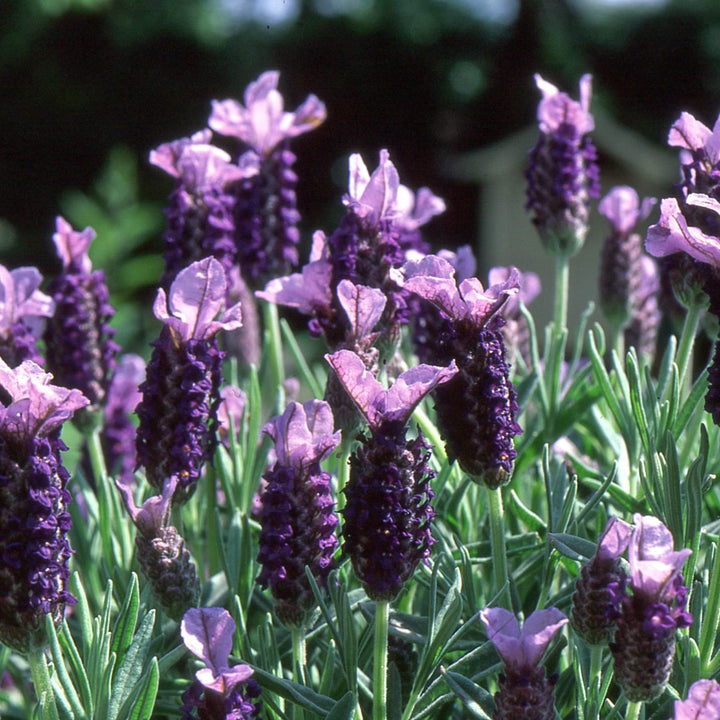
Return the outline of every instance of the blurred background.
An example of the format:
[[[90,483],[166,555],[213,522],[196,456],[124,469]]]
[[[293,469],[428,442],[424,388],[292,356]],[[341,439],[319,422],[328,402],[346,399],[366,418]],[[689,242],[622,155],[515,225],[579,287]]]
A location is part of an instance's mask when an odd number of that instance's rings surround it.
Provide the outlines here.
[[[426,185],[446,200],[448,211],[428,224],[425,235],[435,249],[471,244],[478,254],[481,279],[493,264],[511,264],[541,273],[551,300],[551,267],[524,212],[524,172],[527,153],[536,140],[535,112],[539,96],[532,76],[537,72],[577,99],[580,75],[593,74],[594,139],[600,153],[603,194],[617,183],[634,185],[642,195],[668,196],[678,176],[676,151],[665,146],[669,127],[684,109],[712,127],[720,109],[720,2],[713,0],[100,0],[0,0],[0,252],[6,265],[35,264],[47,275],[58,269],[51,238],[56,214],[64,214],[77,228],[92,224],[99,236],[91,252],[95,265],[106,269],[115,304],[125,303],[126,322],[153,292],[161,267],[163,207],[174,181],[147,161],[149,151],[161,143],[186,136],[206,125],[211,99],[242,98],[243,89],[264,70],[277,68],[287,109],[293,109],[313,92],[327,104],[328,119],[320,128],[295,140],[304,263],[313,230],[332,231],[344,211],[339,200],[347,188],[347,156],[360,151],[372,171],[380,148],[388,148],[403,183],[414,189]],[[596,295],[596,276],[605,221],[595,213],[589,242],[573,262],[573,307],[578,314]]]

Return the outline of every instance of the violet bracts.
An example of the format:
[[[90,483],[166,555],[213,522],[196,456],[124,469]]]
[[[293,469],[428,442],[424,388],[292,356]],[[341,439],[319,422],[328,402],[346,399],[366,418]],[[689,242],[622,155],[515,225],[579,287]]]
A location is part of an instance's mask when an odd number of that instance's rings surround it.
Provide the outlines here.
[[[25,360],[31,360],[40,366],[45,363],[37,347],[37,341],[43,326],[43,318],[52,317],[55,307],[53,299],[38,289],[43,278],[35,267],[23,267],[10,270],[0,264],[0,355],[9,366],[15,367]]]
[[[552,720],[556,717],[553,705],[553,681],[546,678],[545,670],[540,664],[543,654],[555,635],[568,621],[564,614],[556,608],[535,611],[527,617],[521,630],[516,616],[505,608],[485,608],[480,613],[480,618],[485,625],[488,637],[495,647],[504,664],[504,674],[500,677],[498,690],[495,696],[495,709],[492,720]]]
[[[260,687],[252,677],[253,671],[247,664],[228,665],[236,624],[228,612],[219,606],[188,609],[182,620],[180,631],[186,648],[205,663],[205,667],[196,672],[195,680],[183,695],[182,720],[256,720],[260,704],[256,701],[260,694]]]
[[[355,573],[369,597],[374,600],[392,600],[411,576],[419,562],[427,560],[433,541],[431,524],[434,514],[431,503],[433,495],[430,482],[434,475],[428,464],[431,449],[420,432],[414,440],[406,438],[406,424],[416,405],[437,385],[447,382],[457,371],[456,366],[442,367],[420,365],[402,373],[390,389],[385,390],[365,367],[362,359],[349,350],[340,350],[326,358],[349,394],[368,423],[369,433],[360,438],[361,442],[351,457],[350,479],[345,489],[346,506],[343,512],[343,550],[350,558]]]
[[[244,153],[234,165],[226,152],[210,143],[212,132],[208,129],[196,133],[190,137],[161,145],[150,153],[150,162],[177,179],[177,185],[170,197],[170,203],[165,212],[167,219],[164,256],[165,270],[159,285],[167,289],[180,271],[193,262],[212,255],[221,262],[228,273],[236,263],[235,228],[233,216],[235,199],[229,191],[229,185],[258,174],[259,162],[254,152]]]
[[[115,312],[110,303],[104,272],[93,270],[87,250],[96,235],[92,227],[76,232],[62,216],[56,219],[56,231],[53,238],[64,268],[48,287],[55,303],[55,312],[45,331],[47,366],[59,383],[82,391],[93,410],[103,405],[115,366],[118,347],[113,339],[114,332],[109,323]]]
[[[512,439],[522,431],[515,419],[518,409],[515,390],[510,379],[501,329],[503,321],[499,311],[506,297],[517,292],[519,280],[517,269],[512,268],[503,281],[484,289],[477,278],[469,278],[456,285],[453,266],[438,256],[428,255],[421,260],[406,262],[400,277],[406,289],[433,303],[450,321],[430,346],[434,348],[433,361],[440,366],[455,361],[459,372],[447,383],[437,388],[433,394],[438,426],[445,442],[448,458],[458,461],[462,469],[474,479],[494,489],[509,481],[516,455]]]
[[[573,100],[536,74],[535,81],[543,96],[537,111],[540,133],[537,143],[530,153],[527,171],[527,209],[545,247],[552,253],[570,256],[582,246],[587,232],[590,200],[599,196],[599,175],[596,150],[588,135],[594,128],[594,121],[589,109],[591,90],[591,75],[584,75],[580,81],[580,103]]]
[[[195,565],[183,539],[175,527],[169,524],[172,498],[177,486],[177,477],[173,477],[164,484],[161,494],[147,499],[139,509],[135,504],[130,483],[121,479],[116,480],[116,485],[121,494],[130,517],[137,529],[136,540],[136,556],[143,574],[149,580],[153,594],[159,605],[170,618],[179,621],[187,610],[197,604],[200,592],[200,587]]]
[[[291,402],[283,414],[272,419],[263,430],[275,443],[276,463],[264,476],[265,486],[261,496],[262,503],[258,561],[263,566],[258,581],[262,587],[269,587],[275,602],[275,612],[280,621],[289,626],[302,626],[307,611],[315,605],[312,591],[305,573],[307,567],[321,588],[326,587],[328,574],[334,567],[333,556],[338,543],[335,533],[338,522],[329,474],[322,471],[320,464],[340,443],[340,432],[333,432],[333,416],[328,404],[319,400],[311,400],[303,404]]]
[[[258,174],[233,182],[229,190],[235,197],[233,216],[235,231],[236,256],[243,275],[250,285],[255,286],[271,277],[284,274],[298,264],[297,247],[300,237],[297,225],[300,218],[297,208],[296,193],[297,177],[293,169],[296,158],[289,148],[289,140],[319,126],[326,117],[325,105],[312,94],[293,112],[284,112],[284,100],[278,89],[279,71],[266,71],[247,87],[244,94],[244,105],[234,100],[213,101],[213,109],[207,125],[217,133],[239,139],[242,153],[252,150],[259,159]]]
[[[692,625],[692,617],[685,608],[689,589],[683,585],[682,568],[692,551],[688,549],[674,550],[673,536],[658,518],[634,514],[634,527],[628,546],[628,556],[630,571],[627,587],[623,583],[609,586],[620,609],[614,641],[610,646],[614,660],[614,674],[627,699],[632,702],[649,701],[661,694],[669,679],[674,657],[676,630]]]
[[[581,568],[572,599],[572,608],[571,621],[574,630],[590,645],[605,645],[613,640],[620,609],[617,590],[625,587],[626,577],[620,557],[628,545],[632,531],[632,526],[612,516],[599,540],[596,552],[592,559]]]
[[[178,274],[167,295],[160,288],[154,306],[155,316],[164,323],[148,364],[146,379],[141,386],[142,399],[137,408],[140,423],[137,434],[137,463],[145,469],[148,481],[159,491],[168,477],[177,477],[178,483],[174,500],[183,503],[194,491],[204,464],[212,458],[216,446],[217,412],[223,353],[219,348],[215,335],[220,329],[230,330],[241,325],[240,304],[225,309],[226,284],[223,266],[212,257],[194,263]]]
[[[67,589],[69,559],[72,551],[66,538],[71,522],[67,507],[71,498],[67,485],[70,475],[63,465],[60,452],[67,449],[60,437],[61,424],[89,403],[79,390],[50,385],[51,376],[31,361],[25,361],[13,370],[0,358],[0,384],[8,403],[0,409],[0,569],[0,642],[23,652],[44,645],[44,617],[49,614],[57,626],[62,622],[65,606],[76,601]]]

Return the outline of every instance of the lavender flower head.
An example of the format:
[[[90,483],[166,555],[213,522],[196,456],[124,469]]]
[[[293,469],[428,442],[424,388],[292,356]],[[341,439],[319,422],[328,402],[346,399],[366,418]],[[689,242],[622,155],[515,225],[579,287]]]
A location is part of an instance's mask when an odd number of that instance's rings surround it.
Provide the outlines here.
[[[182,538],[175,527],[169,524],[171,503],[178,481],[174,476],[164,484],[161,495],[148,498],[139,509],[134,501],[130,483],[121,479],[116,479],[116,485],[122,496],[128,512],[137,529],[136,542],[136,555],[143,573],[150,583],[153,594],[160,606],[171,619],[180,620],[186,610],[196,604],[200,594],[200,586],[195,566]]]
[[[114,330],[108,325],[115,311],[110,304],[104,273],[100,271],[93,271],[88,249],[95,236],[94,230],[89,227],[76,232],[64,218],[57,216],[54,240],[58,254],[63,264],[63,270],[51,283],[49,289],[55,303],[55,312],[45,329],[48,366],[60,384],[81,390],[93,408],[103,405],[116,362],[115,358],[119,348],[113,340]]]
[[[628,584],[632,594],[627,594],[624,586],[613,589],[621,606],[614,642],[610,644],[615,664],[615,676],[630,701],[648,701],[662,692],[668,680],[673,663],[676,629],[690,626],[693,617],[685,610],[688,589],[683,585],[681,570],[692,550],[686,549],[675,551],[671,533],[657,518],[635,514],[634,528],[628,547],[630,570]]]
[[[259,686],[251,677],[254,671],[246,664],[229,665],[229,657],[232,650],[233,638],[236,627],[234,620],[225,609],[217,607],[190,608],[183,617],[180,630],[186,648],[205,663],[205,667],[196,672],[196,679],[183,696],[182,720],[190,720],[197,717],[202,720],[251,720],[257,717],[258,705],[250,702],[260,694]]]
[[[518,292],[519,272],[513,267],[504,280],[485,289],[477,278],[467,278],[457,285],[452,266],[441,258],[430,254],[421,260],[406,262],[400,277],[405,289],[433,303],[450,321],[429,346],[435,348],[434,362],[440,365],[455,361],[460,371],[451,381],[436,389],[434,395],[438,426],[445,441],[448,458],[457,459],[462,469],[474,478],[496,488],[508,481],[511,475],[516,452],[513,446],[513,437],[523,431],[515,420],[518,409],[515,390],[509,378],[509,367],[505,358],[505,347],[501,329],[503,322],[500,310],[506,298]]]
[[[221,330],[235,329],[241,325],[241,312],[239,303],[225,310],[226,285],[225,274],[221,264],[212,257],[192,264],[178,274],[167,296],[163,289],[159,290],[154,306],[154,314],[164,325],[159,337],[153,344],[154,349],[147,369],[147,376],[140,388],[143,396],[137,408],[139,423],[136,443],[138,466],[143,466],[150,483],[159,490],[167,478],[178,477],[178,485],[174,500],[182,502],[193,493],[205,462],[212,458],[216,446],[217,412],[223,353],[219,349],[215,335]]]
[[[0,264],[0,356],[11,366],[16,366],[26,359],[42,365],[44,361],[37,347],[37,339],[42,330],[42,318],[52,317],[55,307],[53,299],[40,291],[39,287],[43,278],[35,267],[23,267],[10,270]]]
[[[683,701],[677,699],[674,704],[674,713],[673,720],[720,720],[720,685],[716,680],[708,679],[702,679],[695,682],[689,689],[687,699]]]
[[[640,236],[634,232],[637,223],[648,215],[656,201],[652,198],[646,198],[640,203],[637,193],[633,188],[626,186],[615,186],[599,203],[598,210],[607,220],[611,230],[605,239],[601,257],[600,282],[600,300],[603,311],[616,328],[621,328],[627,325],[632,318],[640,289],[642,278],[641,260],[642,254],[642,242]]]
[[[276,71],[267,71],[249,85],[244,94],[244,106],[234,100],[213,101],[209,126],[219,134],[236,138],[241,142],[242,151],[253,150],[260,158],[259,175],[236,182],[231,190],[236,199],[234,214],[237,258],[244,275],[252,286],[269,277],[285,274],[289,268],[298,264],[297,249],[299,238],[296,192],[297,177],[292,168],[297,157],[289,150],[289,140],[317,127],[326,119],[325,105],[312,94],[293,112],[284,111],[284,99],[277,89],[280,74]]]
[[[233,210],[236,198],[227,189],[232,183],[258,175],[259,159],[251,150],[240,157],[237,164],[232,163],[229,154],[210,143],[212,132],[208,129],[196,133],[190,137],[161,145],[150,153],[150,162],[177,179],[177,185],[170,198],[170,205],[166,208],[167,228],[164,236],[166,245],[164,253],[165,269],[160,285],[166,289],[181,270],[192,262],[211,255],[219,260],[228,272],[236,263]]]
[[[605,645],[613,639],[620,608],[617,589],[625,587],[626,577],[620,557],[627,549],[633,529],[631,525],[612,516],[599,539],[596,553],[591,560],[582,567],[572,599],[572,623],[574,630],[590,645]]]
[[[62,463],[60,453],[67,448],[59,438],[61,425],[89,403],[79,390],[50,385],[52,377],[31,361],[25,361],[13,370],[0,358],[0,383],[9,402],[0,407],[0,554],[3,559],[0,570],[0,642],[23,652],[44,643],[44,617],[49,613],[57,626],[62,621],[65,606],[76,601],[66,588],[69,575],[68,564],[71,550],[66,536],[71,524],[67,506],[71,498],[67,485],[69,474]]]
[[[263,430],[275,443],[276,463],[264,476],[266,485],[262,493],[261,529],[258,560],[263,567],[258,580],[262,587],[269,587],[275,601],[275,611],[280,621],[291,626],[302,625],[306,613],[314,604],[313,594],[305,573],[306,566],[322,588],[326,586],[328,574],[334,568],[333,555],[338,543],[335,533],[338,521],[334,508],[330,475],[321,470],[320,464],[340,443],[340,432],[333,432],[333,417],[329,404],[314,399],[303,404],[291,402],[283,414],[272,419]]]
[[[480,612],[480,617],[486,628],[488,636],[503,661],[505,674],[500,678],[498,691],[495,695],[495,705],[494,720],[509,720],[520,717],[530,720],[551,720],[555,717],[552,692],[553,683],[546,678],[544,669],[539,665],[543,655],[554,636],[568,621],[564,614],[555,608],[534,611],[525,621],[521,630],[515,614],[503,608],[486,608]]]
[[[537,117],[541,134],[536,145],[530,153],[526,178],[528,183],[526,208],[531,212],[532,220],[544,245],[553,253],[570,256],[582,246],[587,231],[590,199],[599,195],[599,176],[596,151],[588,135],[594,128],[594,120],[589,111],[591,92],[591,75],[584,75],[580,81],[580,102],[574,100],[538,75],[534,76],[543,97],[538,107]]]
[[[127,354],[119,358],[116,372],[109,386],[105,411],[105,420],[101,434],[101,441],[107,467],[110,473],[116,473],[128,482],[134,478],[134,469],[136,465],[135,426],[131,417],[142,397],[139,387],[145,377],[145,362],[139,355]]]
[[[420,365],[403,372],[387,391],[367,370],[361,358],[349,350],[340,350],[326,358],[342,384],[369,425],[369,434],[361,436],[361,442],[351,457],[350,479],[345,489],[346,499],[343,529],[344,551],[350,557],[355,573],[370,598],[376,600],[392,600],[412,575],[419,562],[427,560],[432,543],[431,524],[434,514],[431,504],[433,494],[429,484],[434,474],[427,464],[431,449],[420,432],[415,439],[406,439],[406,424],[415,407],[434,387],[448,381],[457,371],[454,363],[447,367]]]

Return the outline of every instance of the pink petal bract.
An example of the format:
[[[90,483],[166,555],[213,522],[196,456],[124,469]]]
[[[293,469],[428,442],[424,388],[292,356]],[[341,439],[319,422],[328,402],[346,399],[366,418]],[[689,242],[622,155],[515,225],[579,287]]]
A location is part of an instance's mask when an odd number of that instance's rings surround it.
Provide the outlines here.
[[[218,607],[205,607],[203,608],[192,608],[186,611],[182,619],[180,630],[183,641],[188,650],[204,662],[216,675],[228,667],[228,660],[231,652],[236,624],[226,609]]]
[[[594,120],[589,111],[591,92],[591,76],[587,74],[580,79],[580,101],[574,101],[566,94],[559,91],[557,87],[546,81],[539,74],[535,74],[535,81],[543,96],[538,106],[537,114],[540,130],[547,135],[557,131],[561,124],[567,123],[575,127],[579,136],[591,132],[594,128]]]
[[[61,216],[56,217],[56,231],[53,237],[57,252],[66,270],[73,262],[81,272],[89,274],[92,270],[92,265],[88,253],[89,246],[96,237],[96,233],[92,228],[88,227],[81,231],[75,231],[69,223]]]
[[[708,679],[697,680],[689,689],[687,699],[683,701],[677,700],[674,704],[674,720],[720,720],[720,685],[716,680]]]
[[[349,320],[353,334],[358,338],[363,338],[369,335],[381,317],[388,300],[382,290],[361,285],[355,285],[352,281],[344,279],[337,285],[337,297]]]
[[[356,154],[351,155],[349,159],[349,192],[343,199],[344,204],[352,209],[355,214],[374,223],[386,218],[393,217],[397,214],[396,202],[399,185],[399,178],[396,168],[390,160],[388,151],[384,149],[380,151],[380,159],[379,164],[375,171],[370,175],[360,155]]]

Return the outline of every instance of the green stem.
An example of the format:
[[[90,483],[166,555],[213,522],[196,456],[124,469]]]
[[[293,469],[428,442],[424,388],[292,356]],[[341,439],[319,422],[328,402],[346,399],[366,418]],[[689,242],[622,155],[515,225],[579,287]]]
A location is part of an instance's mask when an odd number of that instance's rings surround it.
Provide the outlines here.
[[[700,305],[694,304],[687,309],[681,333],[676,356],[676,364],[678,368],[680,389],[685,386],[685,378],[692,365],[691,359],[694,346],[694,342],[697,331],[702,310]]]
[[[600,704],[600,696],[602,665],[603,647],[599,645],[593,645],[591,649],[590,663],[589,684],[591,689],[590,700],[595,703],[595,707],[599,712]]]
[[[562,332],[567,326],[568,297],[569,291],[569,257],[559,253],[556,257],[555,272],[555,284],[554,311],[553,319],[554,331],[555,337],[560,336]]]
[[[348,483],[350,476],[350,467],[351,443],[345,440],[341,445],[341,449],[338,468],[337,469],[337,479],[336,508],[338,512],[343,509],[345,505],[345,497],[344,490]]]
[[[107,470],[104,455],[102,448],[100,433],[100,429],[96,429],[86,435],[86,439],[90,461],[94,477],[98,490],[107,483]]]
[[[376,602],[374,647],[373,680],[373,720],[386,720],[387,680],[387,659],[389,612],[389,601],[385,600]]]
[[[636,720],[639,718],[642,705],[642,702],[628,702],[625,715],[625,720]]]
[[[51,682],[44,651],[41,649],[32,649],[28,653],[26,658],[30,666],[34,686],[38,701],[41,705],[46,717],[50,720],[59,720],[58,710],[56,706],[55,697]]]
[[[305,628],[304,623],[298,626],[293,626],[291,631],[292,647],[293,671],[295,677],[295,681],[302,685],[306,685],[306,676],[305,672],[306,662],[306,653]],[[293,714],[294,720],[304,720],[305,716],[304,708],[296,705],[293,709]]]
[[[510,609],[510,599],[508,581],[508,570],[505,539],[504,512],[501,488],[491,488],[487,486],[487,503],[490,526],[490,535],[494,582],[493,592],[498,593],[498,599],[502,598],[506,607]]]

